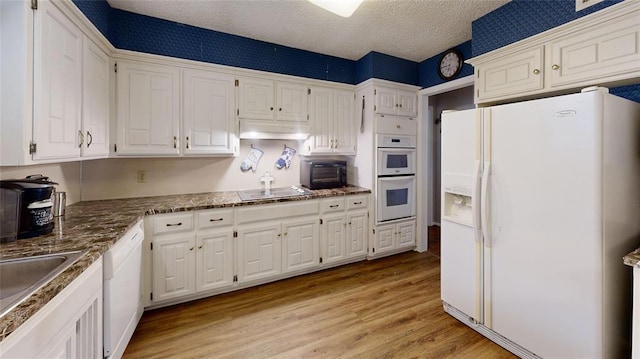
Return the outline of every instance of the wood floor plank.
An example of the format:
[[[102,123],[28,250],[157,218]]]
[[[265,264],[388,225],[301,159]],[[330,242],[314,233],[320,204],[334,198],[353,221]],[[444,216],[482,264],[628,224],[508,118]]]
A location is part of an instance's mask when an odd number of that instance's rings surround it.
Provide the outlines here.
[[[124,354],[124,358],[515,358],[511,354],[445,313],[440,298],[440,258],[432,253],[409,252],[390,257],[357,263],[170,307],[146,312]]]

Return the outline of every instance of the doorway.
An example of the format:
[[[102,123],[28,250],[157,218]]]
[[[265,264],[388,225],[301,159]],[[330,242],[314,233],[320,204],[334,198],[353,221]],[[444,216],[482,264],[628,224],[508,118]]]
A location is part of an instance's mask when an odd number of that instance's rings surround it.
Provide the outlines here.
[[[438,226],[440,221],[440,118],[442,110],[459,110],[475,108],[473,92],[474,76],[472,75],[439,85],[424,89],[419,92],[419,107],[420,111],[419,132],[419,138],[418,158],[420,177],[418,185],[418,238],[422,238],[418,246],[419,251],[429,250],[428,237],[438,232],[440,228],[431,228],[431,233],[429,227]]]

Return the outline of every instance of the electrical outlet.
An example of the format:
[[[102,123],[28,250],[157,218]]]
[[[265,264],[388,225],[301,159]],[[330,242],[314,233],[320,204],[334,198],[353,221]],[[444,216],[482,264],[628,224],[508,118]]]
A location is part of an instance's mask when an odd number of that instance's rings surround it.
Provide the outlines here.
[[[137,173],[137,183],[146,183],[146,171],[144,170],[138,170]]]

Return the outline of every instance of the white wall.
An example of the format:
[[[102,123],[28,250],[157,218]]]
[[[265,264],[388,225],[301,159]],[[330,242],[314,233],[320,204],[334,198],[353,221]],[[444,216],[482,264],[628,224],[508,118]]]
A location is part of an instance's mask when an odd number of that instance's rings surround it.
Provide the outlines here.
[[[218,191],[233,191],[241,189],[252,189],[261,187],[260,179],[267,170],[275,180],[271,185],[277,187],[295,185],[299,184],[299,166],[300,158],[298,154],[294,156],[290,168],[277,170],[275,163],[280,156],[285,144],[299,152],[302,142],[291,140],[241,140],[239,156],[234,158],[217,158],[213,157],[197,158],[156,158],[142,159],[138,158],[126,159],[117,158],[89,161],[85,161],[83,165],[82,200],[93,200],[138,197]],[[251,148],[251,144],[264,151],[256,172],[242,172],[239,167]],[[137,170],[146,170],[146,183],[137,183]]]
[[[16,179],[23,178],[29,175],[40,174],[47,176],[53,181],[60,184],[55,186],[56,190],[66,192],[66,203],[71,204],[80,201],[81,195],[81,162],[70,162],[64,163],[24,166],[9,167],[5,166],[0,168],[0,179]]]

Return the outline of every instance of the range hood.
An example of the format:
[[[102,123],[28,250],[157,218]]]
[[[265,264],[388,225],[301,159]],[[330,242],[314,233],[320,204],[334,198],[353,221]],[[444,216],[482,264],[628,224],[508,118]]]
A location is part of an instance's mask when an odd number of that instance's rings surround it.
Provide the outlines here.
[[[240,119],[240,128],[239,139],[283,139],[306,140],[310,132],[310,128],[308,124],[297,123],[293,122],[278,122],[266,120],[254,120]]]

